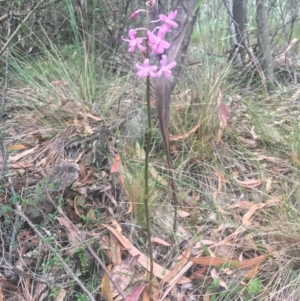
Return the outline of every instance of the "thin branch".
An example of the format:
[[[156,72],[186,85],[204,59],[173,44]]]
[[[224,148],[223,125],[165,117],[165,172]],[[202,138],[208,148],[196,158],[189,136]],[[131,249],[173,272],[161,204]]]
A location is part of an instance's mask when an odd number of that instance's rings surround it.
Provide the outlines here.
[[[4,79],[3,90],[2,101],[0,111],[0,119],[2,122],[4,112],[4,108],[6,100],[7,95],[8,83],[8,78],[9,60],[9,51],[6,52],[5,65],[5,74]],[[11,22],[13,17],[12,8],[11,8],[9,13],[10,17],[9,19],[8,26],[7,39],[11,38],[10,37],[11,31]]]
[[[3,158],[3,166],[0,175],[2,178],[7,172],[7,181],[9,185],[11,193],[14,199],[16,199],[16,194],[10,177],[8,168],[7,163],[7,152],[5,146],[4,140],[5,135],[1,131],[0,143],[0,147]],[[2,101],[0,109],[0,121],[3,122],[3,118],[5,106],[7,95],[8,86],[9,68],[9,56],[10,54],[9,49],[7,49],[5,59],[5,70],[3,86],[3,90]],[[14,225],[12,231],[10,244],[9,251],[8,262],[12,265],[12,259],[13,247],[16,240],[18,226],[19,224],[19,216],[15,217]],[[7,37],[9,39],[11,33],[11,29],[13,16],[13,5],[11,5],[9,13],[9,17]],[[16,206],[20,205],[17,202],[15,205]]]
[[[148,122],[147,131],[147,142],[145,158],[145,175],[144,173],[145,184],[144,201],[145,209],[146,225],[147,231],[148,249],[150,269],[148,289],[149,290],[150,300],[153,300],[152,291],[152,281],[154,277],[153,274],[153,251],[151,237],[150,219],[149,204],[149,161],[150,151],[152,136],[151,115],[150,100],[150,79],[147,75],[146,82],[146,86],[147,108],[147,118]]]
[[[38,8],[38,10],[42,10],[50,7],[63,0],[55,0],[51,3],[45,4],[45,5]],[[25,11],[17,12],[13,12],[13,17],[19,17],[26,16],[28,14],[28,10],[23,10]],[[7,20],[10,16],[10,13],[6,13],[0,17],[0,23]]]
[[[91,301],[97,301],[91,293],[82,282],[75,274],[62,257],[55,249],[50,243],[48,243],[44,236],[30,220],[30,219],[25,216],[19,209],[13,211],[28,223],[28,224],[39,237],[55,255],[60,261],[63,266],[65,270],[73,279],[80,287],[82,290],[88,297]]]
[[[106,273],[110,280],[113,285],[122,297],[126,300],[126,296],[118,284],[113,278],[111,274],[107,269],[105,265],[94,251],[90,246],[90,245],[83,240],[81,238],[81,234],[79,230],[66,215],[63,211],[60,206],[56,206],[56,205],[48,192],[47,191],[47,196],[49,200],[57,209],[58,213],[66,219],[72,227],[74,231],[78,234],[78,239],[80,242],[81,243],[85,245],[85,246],[94,258],[99,264],[104,271]]]
[[[17,34],[22,26],[23,26],[32,15],[32,14],[38,10],[38,8],[47,0],[42,0],[37,4],[36,4],[23,20],[17,27],[10,37],[9,37],[7,41],[4,45],[0,51],[0,57],[3,54],[13,39]]]

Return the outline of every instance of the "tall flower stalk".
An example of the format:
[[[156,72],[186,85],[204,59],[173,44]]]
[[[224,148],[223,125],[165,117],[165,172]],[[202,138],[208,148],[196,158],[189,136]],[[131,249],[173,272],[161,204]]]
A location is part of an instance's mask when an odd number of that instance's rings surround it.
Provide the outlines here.
[[[177,15],[177,11],[171,12],[168,15],[160,14],[158,20],[150,20],[151,12],[155,4],[155,0],[146,1],[147,10],[140,9],[132,13],[131,18],[135,18],[142,13],[146,13],[149,19],[148,28],[136,29],[130,29],[128,33],[129,39],[122,38],[129,46],[128,52],[133,52],[137,50],[143,52],[144,60],[142,64],[137,62],[135,66],[137,71],[136,74],[137,78],[146,77],[146,91],[147,113],[148,122],[147,123],[147,140],[145,162],[145,179],[144,198],[148,245],[149,261],[149,269],[150,267],[148,289],[151,301],[153,300],[152,295],[153,269],[153,252],[151,238],[149,203],[149,163],[150,149],[152,137],[151,115],[150,108],[150,95],[151,79],[156,79],[162,76],[168,79],[172,79],[172,70],[176,65],[176,61],[169,62],[167,55],[164,54],[166,49],[170,48],[170,44],[165,39],[166,35],[171,31],[172,27],[178,27],[178,24],[174,20]],[[151,23],[159,24],[151,31]],[[146,36],[140,36],[140,32],[144,32]],[[158,61],[157,57],[160,57],[159,64],[154,63]]]

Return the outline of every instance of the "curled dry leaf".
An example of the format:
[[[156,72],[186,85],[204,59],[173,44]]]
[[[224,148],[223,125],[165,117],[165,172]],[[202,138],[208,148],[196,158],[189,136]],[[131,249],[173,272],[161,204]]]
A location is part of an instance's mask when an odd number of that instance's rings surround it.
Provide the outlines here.
[[[237,183],[239,183],[242,187],[251,189],[254,188],[255,188],[261,185],[261,180],[257,179],[252,179],[241,181],[236,179]]]
[[[101,287],[101,294],[105,301],[113,301],[111,286],[110,280],[106,273],[102,278]],[[111,266],[110,266],[106,268],[110,271],[111,270]]]
[[[140,255],[138,261],[139,264],[143,266],[146,270],[149,270],[149,258],[143,254],[136,248],[133,246],[127,238],[119,233],[113,228],[107,225],[102,224],[104,227],[108,229],[111,233],[117,237],[119,241],[128,252],[133,256]],[[166,276],[165,275],[169,273],[170,271],[165,268],[154,262],[154,273],[155,277],[162,279]],[[181,281],[190,282],[190,280],[186,277],[182,277]]]
[[[275,205],[279,203],[281,199],[281,196],[277,196],[277,197],[272,198],[265,202],[266,203],[253,204],[249,209],[245,215],[243,216],[242,223],[243,225],[247,225],[248,224],[250,219],[256,211],[263,208],[267,206],[271,206]]]
[[[101,121],[102,119],[102,118],[95,116],[89,113],[86,113],[82,115],[86,115],[84,116],[88,117],[93,120],[97,121]]]
[[[141,285],[137,287],[127,296],[126,301],[138,301],[139,297],[145,288],[147,286],[143,284],[144,285]]]
[[[226,259],[227,258],[213,257],[205,257],[191,258],[190,261],[196,264],[198,264],[208,266],[219,267],[225,264],[229,268],[234,269],[249,268],[262,263],[267,260],[269,256],[275,252],[276,251],[272,250],[266,255],[262,255],[249,260],[242,261]]]
[[[151,240],[151,241],[165,246],[170,247],[173,245],[169,243],[160,238],[156,237],[152,237]]]
[[[187,132],[183,134],[172,136],[170,137],[170,141],[177,141],[187,138],[191,135],[195,133],[199,127],[201,123],[200,121],[199,123],[190,130]]]
[[[38,145],[33,148],[29,149],[14,156],[10,156],[9,158],[9,162],[16,162],[22,158],[26,156],[35,152],[40,146]]]
[[[185,218],[191,215],[192,214],[183,210],[178,210],[178,215],[183,218]]]

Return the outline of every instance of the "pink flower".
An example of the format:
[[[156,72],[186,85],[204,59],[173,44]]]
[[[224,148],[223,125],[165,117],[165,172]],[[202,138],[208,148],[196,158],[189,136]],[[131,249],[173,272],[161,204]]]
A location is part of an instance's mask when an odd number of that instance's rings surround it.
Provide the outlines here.
[[[145,77],[149,76],[152,77],[156,77],[156,75],[155,71],[157,70],[157,66],[151,66],[149,62],[149,59],[145,59],[143,65],[141,65],[138,63],[137,62],[136,67],[138,70],[137,74],[136,72],[137,77]]]
[[[145,51],[146,49],[146,47],[142,45],[143,39],[141,38],[137,38],[136,35],[136,31],[134,29],[130,29],[128,33],[130,39],[125,39],[122,37],[121,36],[122,40],[123,40],[129,43],[129,52],[133,52],[134,51],[136,46],[142,51]]]
[[[165,74],[166,78],[170,79],[172,75],[171,69],[175,67],[176,66],[176,62],[174,61],[168,64],[167,65],[167,60],[168,60],[166,55],[162,55],[162,60],[160,62],[160,66],[161,66],[159,71],[157,72],[156,77],[160,77],[162,74],[163,73]]]
[[[178,27],[178,24],[174,21],[172,20],[176,18],[177,14],[177,10],[176,9],[173,13],[172,11],[167,15],[169,16],[163,15],[165,14],[160,14],[159,17],[160,20],[164,22],[163,26],[166,25],[168,25],[170,27],[176,27],[174,28]]]
[[[141,12],[148,12],[146,10],[140,9],[138,10],[133,12],[130,17],[131,19],[135,19],[139,14]]]
[[[159,35],[164,35],[169,32],[171,32],[170,26],[169,25],[165,23],[164,25],[163,23],[163,25],[159,27],[158,34]]]
[[[157,36],[150,31],[148,29],[147,33],[148,37],[148,44],[151,48],[152,49],[152,53],[159,54],[165,53],[164,52],[164,50],[170,47],[170,43],[164,40],[164,33],[159,31]]]

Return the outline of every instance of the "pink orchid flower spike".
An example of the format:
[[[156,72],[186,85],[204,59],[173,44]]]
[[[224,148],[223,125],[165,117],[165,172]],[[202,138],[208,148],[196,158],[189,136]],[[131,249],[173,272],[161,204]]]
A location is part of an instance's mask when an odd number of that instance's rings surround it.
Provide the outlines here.
[[[146,47],[142,45],[143,39],[141,38],[137,38],[136,35],[136,31],[134,29],[130,29],[128,33],[130,39],[125,39],[122,37],[121,36],[122,40],[123,40],[129,43],[129,47],[128,51],[131,52],[133,52],[137,46],[143,53],[146,49]]]
[[[159,31],[157,36],[150,31],[148,29],[147,33],[148,39],[148,44],[151,48],[152,50],[152,54],[160,54],[164,53],[164,50],[170,47],[170,43],[164,40],[164,32],[161,32]]]
[[[176,66],[176,62],[174,61],[168,64],[167,63],[168,58],[167,57],[166,55],[162,55],[162,60],[160,62],[160,69],[157,73],[156,76],[159,77],[164,73],[167,79],[169,79],[173,76],[172,75],[171,69],[175,67]]]
[[[171,11],[167,16],[163,14],[161,14],[159,15],[159,19],[165,23],[163,24],[165,24],[171,27],[176,27],[174,28],[178,27],[178,24],[174,21],[172,20],[176,18],[177,14],[177,10],[173,11],[175,12]]]
[[[157,70],[157,66],[151,66],[149,62],[149,59],[145,59],[143,64],[141,66],[138,62],[136,65],[137,70],[138,68],[138,72],[136,73],[137,77],[145,77],[149,76],[152,77],[156,77],[156,75],[155,71]]]

